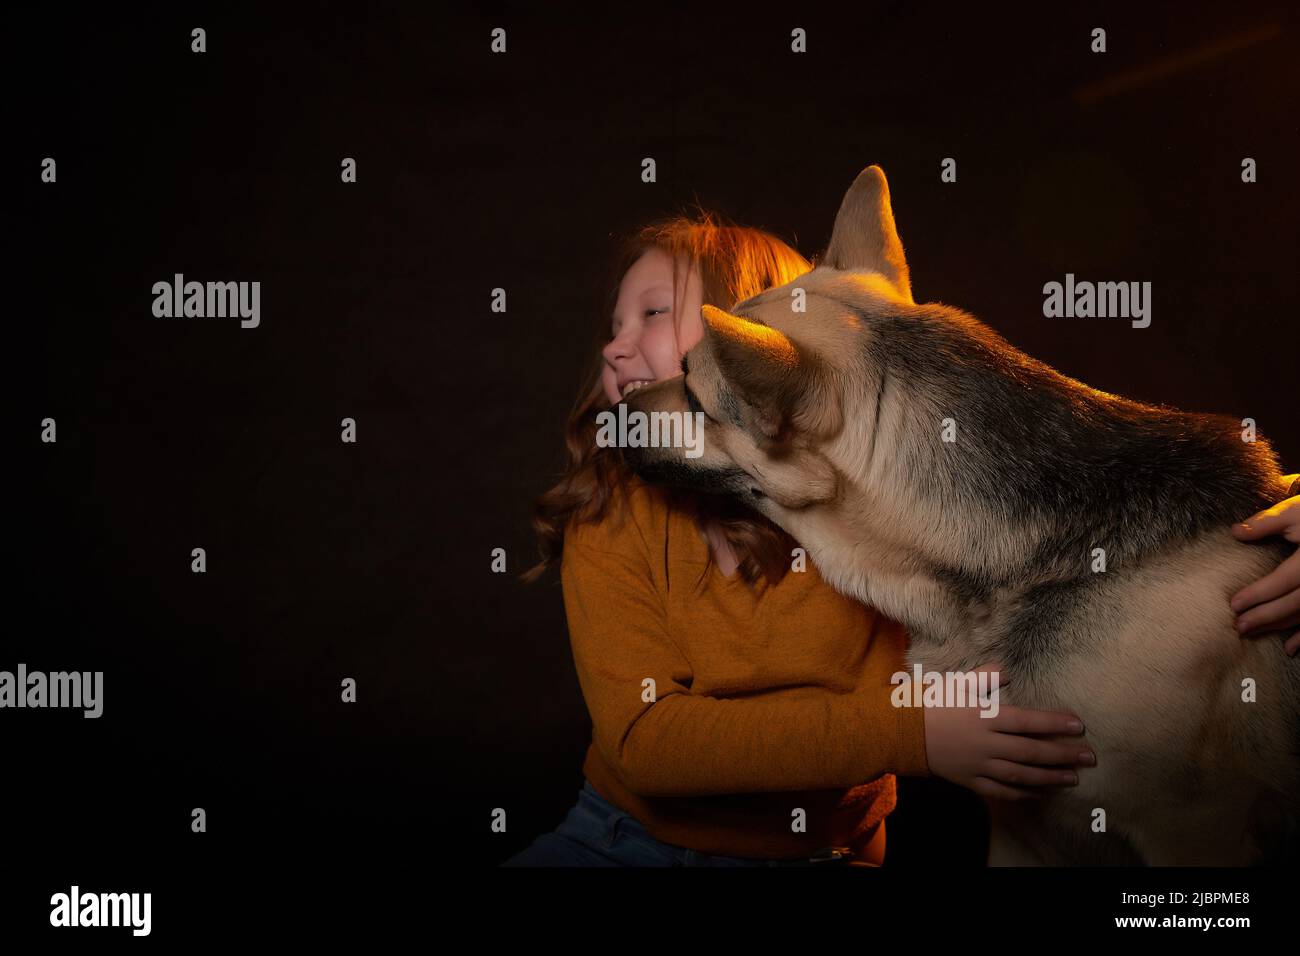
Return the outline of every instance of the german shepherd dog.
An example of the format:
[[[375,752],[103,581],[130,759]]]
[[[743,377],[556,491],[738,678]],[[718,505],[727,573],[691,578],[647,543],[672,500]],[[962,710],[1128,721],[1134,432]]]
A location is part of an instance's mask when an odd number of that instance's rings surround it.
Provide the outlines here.
[[[1288,659],[1276,638],[1241,639],[1228,600],[1235,589],[1273,569],[1291,548],[1283,542],[1241,544],[1228,526],[1275,502],[1283,485],[1275,454],[1264,440],[1246,441],[1240,420],[1147,405],[1093,389],[1020,352],[972,316],[943,304],[915,304],[882,170],[872,165],[858,175],[842,201],[825,255],[812,271],[724,310],[703,306],[704,337],[683,359],[683,375],[642,388],[627,398],[628,411],[704,413],[703,453],[690,458],[674,447],[625,448],[631,466],[646,480],[734,496],[792,534],[830,585],[903,623],[910,632],[909,666],[957,674],[994,660],[1002,664],[1002,701],[1026,708],[1071,711],[1082,719],[1098,765],[1081,769],[1078,785],[1026,801],[991,801],[990,865],[1243,865],[1295,860],[1300,793],[1300,660]]]

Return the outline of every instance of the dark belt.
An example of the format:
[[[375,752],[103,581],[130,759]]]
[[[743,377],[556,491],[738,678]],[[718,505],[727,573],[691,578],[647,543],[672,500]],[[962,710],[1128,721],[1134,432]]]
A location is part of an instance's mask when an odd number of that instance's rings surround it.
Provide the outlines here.
[[[828,866],[843,865],[852,861],[856,856],[850,847],[842,846],[820,848],[811,857],[786,860],[771,861],[774,866]]]

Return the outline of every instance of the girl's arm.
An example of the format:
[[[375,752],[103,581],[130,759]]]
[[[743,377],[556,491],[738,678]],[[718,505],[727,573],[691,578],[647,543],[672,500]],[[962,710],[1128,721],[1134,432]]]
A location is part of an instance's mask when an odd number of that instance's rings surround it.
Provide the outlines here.
[[[751,697],[716,698],[690,693],[694,672],[669,631],[652,561],[663,562],[662,549],[648,545],[660,537],[645,505],[632,507],[621,532],[609,522],[571,525],[565,536],[561,570],[565,606],[576,671],[592,722],[594,742],[607,763],[631,791],[647,798],[827,789],[858,786],[884,774],[923,775],[931,772],[970,787],[969,755],[981,754],[976,770],[992,782],[1015,784],[1060,783],[1061,771],[1075,766],[1086,744],[1041,741],[1029,735],[1067,733],[1070,715],[1003,707],[997,719],[980,718],[977,712],[936,714],[929,708],[892,706],[895,655],[882,655],[878,678],[867,677],[850,693],[810,693],[808,688],[782,688]],[[1046,776],[1034,772],[1042,764],[1053,768]],[[940,751],[927,761],[928,745]]]
[[[1285,630],[1300,627],[1300,548],[1270,573],[1241,589],[1231,598],[1230,606],[1238,615],[1236,626],[1241,635],[1267,630]],[[1292,543],[1300,544],[1300,479],[1300,474],[1286,476],[1283,480],[1292,496],[1232,527],[1233,534],[1239,540],[1248,541],[1279,534]],[[1287,639],[1284,647],[1288,655],[1295,655],[1300,648],[1300,629]]]

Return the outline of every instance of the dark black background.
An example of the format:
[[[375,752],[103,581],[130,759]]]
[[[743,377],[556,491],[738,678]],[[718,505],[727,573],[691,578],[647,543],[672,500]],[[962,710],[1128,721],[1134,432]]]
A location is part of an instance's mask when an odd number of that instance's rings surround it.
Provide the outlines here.
[[[236,12],[221,5],[69,16],[54,7],[11,24],[9,173],[18,311],[8,322],[9,405],[13,586],[0,669],[105,671],[105,716],[29,710],[0,713],[10,839],[61,852],[111,888],[115,866],[230,851],[282,866],[287,848],[398,848],[409,861],[491,867],[560,820],[575,798],[590,728],[569,651],[557,575],[531,587],[489,570],[491,549],[506,547],[512,573],[533,563],[529,505],[561,466],[561,432],[599,319],[612,236],[691,199],[782,236],[809,256],[824,249],[839,200],[861,167],[878,162],[887,172],[916,297],[966,307],[1025,351],[1094,386],[1147,401],[1255,418],[1289,471],[1300,470],[1297,372],[1296,29],[1284,5],[1180,4],[1140,11],[1121,4],[1015,13],[891,3],[760,11],[750,6],[551,13],[512,3],[458,15],[436,7]],[[980,863],[979,809],[944,783],[906,781],[890,831],[891,865]],[[241,330],[238,319],[155,319],[151,285],[178,272],[193,280],[261,280],[261,327]],[[1042,285],[1069,272],[1083,278],[1153,282],[1153,321],[1044,319]],[[788,52],[792,27],[808,30],[808,54]],[[208,810],[207,837],[190,833],[191,808]],[[1089,52],[1091,27],[1108,29],[1108,53]],[[494,26],[508,29],[508,54],[488,52]],[[343,416],[358,420],[358,444],[338,441]],[[641,157],[657,158],[659,182],[640,182]],[[488,831],[494,807],[508,810],[509,834]],[[57,185],[38,181],[43,157],[58,160]],[[357,158],[358,183],[340,183],[342,157]],[[58,420],[58,444],[38,441],[44,417]],[[208,573],[190,573],[191,548],[207,549]],[[358,680],[358,703],[339,702],[342,678]],[[206,28],[208,53],[190,53],[192,27]],[[940,161],[957,158],[958,183],[940,182]],[[491,289],[507,289],[508,313],[490,312]],[[1259,182],[1240,182],[1244,156],[1258,160]]]

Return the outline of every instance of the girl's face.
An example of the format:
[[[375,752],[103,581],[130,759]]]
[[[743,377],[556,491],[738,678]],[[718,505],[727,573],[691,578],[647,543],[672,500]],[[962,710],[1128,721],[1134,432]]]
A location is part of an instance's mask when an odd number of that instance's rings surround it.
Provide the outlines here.
[[[652,246],[629,268],[622,279],[612,322],[612,338],[602,351],[605,363],[602,374],[604,392],[612,404],[616,404],[631,387],[679,375],[681,357],[703,337],[703,328],[700,310],[703,300],[703,284],[697,268],[690,268],[680,306],[680,337],[674,322],[674,295],[671,257],[661,249]]]

